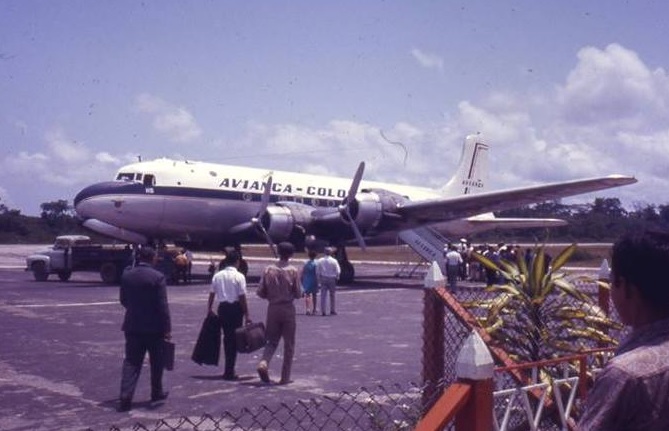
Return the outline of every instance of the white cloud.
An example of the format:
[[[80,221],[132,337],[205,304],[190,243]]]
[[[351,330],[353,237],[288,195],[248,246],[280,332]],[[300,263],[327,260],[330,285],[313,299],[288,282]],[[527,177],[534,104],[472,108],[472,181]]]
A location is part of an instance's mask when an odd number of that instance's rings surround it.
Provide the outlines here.
[[[67,137],[63,130],[58,128],[46,132],[45,138],[47,146],[54,157],[68,163],[79,163],[89,159],[89,149],[82,143]]]
[[[114,171],[122,164],[127,162],[127,158],[114,156],[107,152],[94,153],[85,143],[69,137],[68,133],[60,127],[55,127],[44,134],[44,150],[32,153],[24,151],[14,154],[9,154],[0,161],[0,168],[17,180],[21,178],[25,181],[39,181],[49,186],[66,187],[77,185],[84,185],[107,178],[111,179]]]
[[[96,161],[104,164],[111,164],[116,166],[120,164],[121,162],[118,157],[114,156],[107,152],[100,152],[94,155],[94,157]]]
[[[14,205],[11,197],[7,189],[2,186],[0,186],[0,204],[5,206],[5,207],[9,209],[13,209]]]
[[[444,60],[439,56],[435,54],[425,52],[417,48],[413,48],[410,52],[414,58],[422,67],[430,69],[436,69],[442,72],[444,65]]]
[[[666,121],[669,103],[668,78],[663,69],[651,69],[643,63],[635,52],[616,44],[600,49],[590,47],[580,50],[572,69],[562,85],[529,94],[497,91],[478,101],[464,100],[457,105],[457,109],[440,124],[413,124],[400,120],[390,128],[346,120],[333,120],[320,127],[308,127],[298,124],[254,124],[243,144],[259,156],[251,162],[264,167],[350,177],[360,160],[368,162],[364,178],[438,188],[448,180],[459,158],[462,140],[467,134],[481,132],[491,145],[490,168],[491,189],[495,189],[619,173],[638,176],[640,184],[602,192],[609,196],[616,196],[629,203],[641,200],[662,204],[666,198],[656,193],[669,187],[665,171],[669,163],[669,126]],[[579,198],[569,198],[571,202],[592,202],[592,195]],[[271,154],[271,158],[261,156]]]
[[[592,47],[582,48],[578,54],[579,64],[569,73],[565,85],[559,89],[559,99],[562,115],[570,122],[579,124],[615,122],[615,127],[636,128],[641,129],[653,124],[657,119],[666,118],[669,99],[669,78],[663,69],[650,70],[641,60],[636,53],[617,44],[611,44],[603,50]]]
[[[200,128],[192,114],[184,108],[175,106],[155,96],[144,93],[137,96],[135,104],[136,108],[141,112],[153,115],[152,126],[160,133],[164,135],[171,141],[180,143],[191,142],[197,139],[201,136],[202,132]]]

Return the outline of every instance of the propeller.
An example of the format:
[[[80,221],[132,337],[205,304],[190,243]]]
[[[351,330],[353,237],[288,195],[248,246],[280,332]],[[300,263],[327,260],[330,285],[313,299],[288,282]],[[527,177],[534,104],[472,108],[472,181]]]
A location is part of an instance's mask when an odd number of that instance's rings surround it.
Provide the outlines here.
[[[261,221],[263,216],[266,212],[269,204],[272,185],[272,176],[269,176],[266,183],[261,199],[260,207],[255,216],[248,221],[235,226],[230,229],[230,233],[234,234],[242,232],[253,228],[257,228],[262,233],[274,256],[274,257],[278,257],[274,244],[270,236]]]
[[[352,229],[360,247],[363,251],[367,248],[363,237],[351,213],[351,206],[355,199],[362,178],[364,171],[365,165],[364,161],[359,164],[357,169],[347,195],[342,201],[338,208],[339,212],[349,221]]]

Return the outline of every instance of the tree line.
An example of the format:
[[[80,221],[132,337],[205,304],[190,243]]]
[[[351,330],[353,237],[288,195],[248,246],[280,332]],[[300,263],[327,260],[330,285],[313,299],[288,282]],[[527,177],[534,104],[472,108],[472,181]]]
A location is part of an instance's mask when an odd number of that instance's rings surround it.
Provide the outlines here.
[[[568,225],[547,230],[542,228],[522,229],[500,229],[472,235],[470,239],[476,242],[540,242],[544,241],[561,242],[612,242],[626,232],[648,229],[669,231],[669,204],[658,205],[652,204],[638,204],[631,210],[626,210],[618,198],[595,198],[592,203],[566,205],[558,201],[550,201],[495,213],[499,217],[544,218],[555,218],[567,220]],[[8,208],[5,204],[0,203],[0,243],[9,244],[20,243],[51,243],[56,235],[71,234],[86,234],[99,241],[105,240],[82,227],[73,208],[66,199],[41,203],[39,217],[22,215],[20,210]]]

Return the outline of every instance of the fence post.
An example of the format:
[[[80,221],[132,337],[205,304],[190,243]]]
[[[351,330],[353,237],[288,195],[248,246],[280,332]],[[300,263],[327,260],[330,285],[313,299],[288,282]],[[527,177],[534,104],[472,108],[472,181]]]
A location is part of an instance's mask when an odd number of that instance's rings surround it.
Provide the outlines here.
[[[603,310],[606,316],[610,316],[610,289],[605,288],[600,285],[598,288],[598,303],[599,307]],[[608,283],[610,278],[610,270],[609,265],[607,259],[603,259],[598,274],[598,281],[601,283]]]
[[[424,388],[422,402],[425,411],[440,396],[439,385],[444,376],[445,347],[444,330],[445,312],[444,307],[434,289],[445,286],[445,280],[438,263],[433,261],[424,280],[423,334],[423,363],[422,376]]]
[[[494,386],[493,382],[494,362],[490,353],[485,343],[477,332],[473,330],[465,341],[457,357],[455,369],[458,380],[469,383],[472,388],[472,394],[455,419],[455,431],[489,431],[493,429],[493,415],[494,405],[493,394]]]

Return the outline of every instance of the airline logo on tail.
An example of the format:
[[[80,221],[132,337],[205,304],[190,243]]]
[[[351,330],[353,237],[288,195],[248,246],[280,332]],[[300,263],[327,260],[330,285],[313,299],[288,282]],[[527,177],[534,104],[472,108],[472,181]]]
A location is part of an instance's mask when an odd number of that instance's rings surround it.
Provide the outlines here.
[[[456,172],[448,183],[442,188],[441,192],[444,196],[451,197],[479,193],[483,191],[487,182],[488,168],[488,144],[484,143],[480,135],[468,135],[465,140]]]
[[[488,145],[477,141],[474,145],[473,150],[473,154],[471,158],[471,163],[466,178],[462,178],[463,194],[469,194],[475,191],[482,191],[485,186],[485,177],[487,173],[487,157]]]

